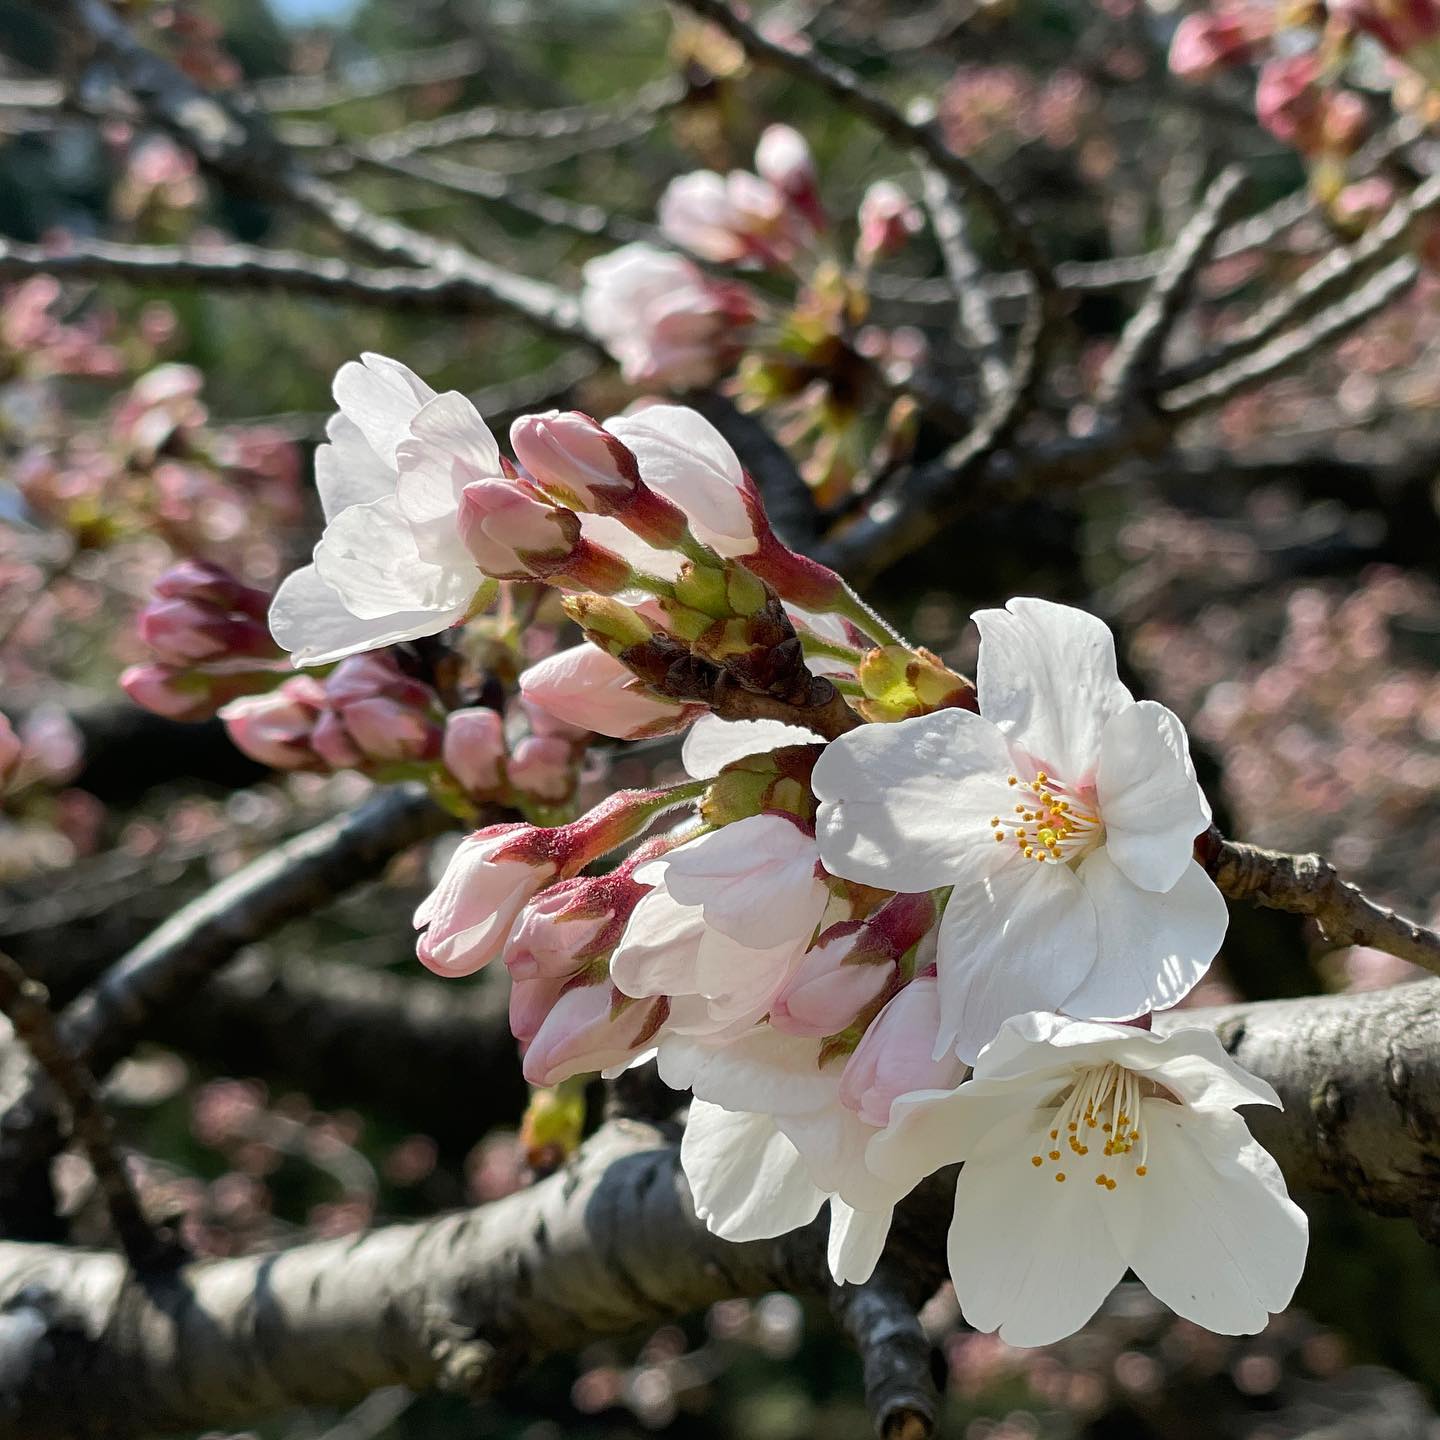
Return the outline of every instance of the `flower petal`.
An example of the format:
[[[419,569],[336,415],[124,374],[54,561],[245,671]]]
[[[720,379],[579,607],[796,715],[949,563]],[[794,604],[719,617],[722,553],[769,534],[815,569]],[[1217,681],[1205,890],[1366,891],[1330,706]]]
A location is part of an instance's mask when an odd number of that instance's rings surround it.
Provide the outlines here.
[[[398,495],[402,512],[412,523],[420,524],[443,519],[456,520],[463,488],[471,480],[502,477],[498,445],[479,413],[467,398],[454,391],[440,394],[420,408],[410,423],[407,437],[397,446]]]
[[[1078,877],[1090,895],[1098,920],[1098,955],[1092,969],[1060,1007],[1068,1014],[1087,1019],[1123,1020],[1177,1004],[1203,977],[1224,939],[1229,912],[1223,896],[1201,866],[1191,859],[1174,888],[1163,894],[1135,886],[1103,849],[1092,853],[1079,867]]]
[[[989,819],[1012,810],[1014,796],[1005,781],[1011,765],[1010,752],[996,726],[968,711],[949,709],[892,724],[862,726],[831,742],[816,764],[811,785],[821,802],[816,823],[821,858],[827,870],[848,879],[886,889],[916,892],[952,883],[968,871],[986,872],[1002,859]]]
[[[1082,1328],[1122,1276],[1126,1265],[1111,1236],[1101,1209],[1110,1196],[1091,1183],[1057,1183],[1054,1170],[1033,1168],[1029,1157],[1046,1142],[1042,1123],[1025,1128],[1002,1122],[975,1147],[957,1182],[955,1209],[947,1246],[951,1274],[965,1319],[978,1331],[999,1331],[1000,1338],[1013,1345],[1034,1346],[1055,1342]]]
[[[449,613],[430,610],[391,613],[377,618],[362,619],[350,613],[334,590],[322,580],[314,565],[307,565],[288,576],[272,600],[269,621],[277,643],[290,652],[293,665],[300,666],[326,664],[347,656],[439,632],[460,620],[468,606],[468,599]]]
[[[701,906],[706,922],[745,947],[760,948],[811,936],[829,895],[826,886],[815,874],[817,856],[814,841],[789,819],[779,815],[757,814],[726,825],[668,853],[665,883],[671,895],[682,904]]]
[[[1009,1018],[1027,1011],[1057,1009],[1093,968],[1097,953],[1097,916],[1088,890],[1066,866],[1016,859],[981,881],[955,886],[940,925],[937,961],[941,1014],[936,1059],[953,1045],[961,1059],[971,1064]]]
[[[772,1238],[808,1224],[816,1216],[826,1196],[811,1183],[794,1145],[776,1129],[768,1114],[733,1113],[699,1099],[691,1104],[681,1147],[681,1163],[693,1196],[696,1213],[713,1233],[732,1241]]]
[[[327,522],[342,510],[352,505],[369,503],[395,493],[396,469],[378,457],[358,427],[344,415],[337,413],[326,423],[327,442],[317,448],[315,456],[315,479],[323,513]]]
[[[1137,885],[1151,891],[1168,891],[1176,884],[1193,855],[1194,840],[1210,824],[1211,810],[1196,779],[1183,723],[1167,708],[1152,701],[1143,701],[1114,713],[1102,732],[1096,785],[1100,814],[1106,829],[1106,846],[1113,861]]]
[[[605,426],[635,454],[643,481],[685,511],[698,537],[727,557],[751,553],[758,546],[740,488],[744,480],[742,465],[731,446],[711,423],[690,407],[658,404],[606,421]]]
[[[1309,1231],[1305,1215],[1289,1198],[1275,1161],[1252,1139],[1242,1119],[1232,1113],[1203,1114],[1153,1098],[1143,1103],[1147,1174],[1143,1179],[1127,1177],[1105,1199],[1112,1203],[1108,1217],[1130,1267],[1153,1294],[1183,1317],[1220,1334],[1251,1334],[1263,1329],[1271,1314],[1288,1306],[1303,1269]]]
[[[832,1196],[830,1202],[830,1224],[827,1258],[831,1275],[837,1284],[862,1284],[870,1279],[882,1252],[891,1226],[893,1210],[873,1211],[855,1209],[836,1196]]]
[[[659,1046],[659,1071],[666,1084],[675,1089],[690,1089],[696,1096],[729,1109],[765,1111],[778,1116],[801,1114],[838,1103],[839,1067],[819,1068],[819,1041],[787,1036],[767,1028],[753,1029],[720,1048],[688,1037],[666,1036]]]
[[[824,742],[821,737],[801,727],[773,720],[726,721],[713,714],[704,714],[692,725],[682,747],[682,762],[688,775],[696,779],[713,778],[724,766],[751,755],[763,754],[784,746]]]
[[[357,361],[348,362],[340,368],[333,381],[332,392],[340,410],[363,434],[370,447],[383,462],[393,467],[396,447],[407,435],[410,422],[422,405],[436,396],[434,390],[401,362],[368,351]]]
[[[1110,716],[1133,701],[1118,677],[1113,636],[1104,622],[1082,610],[1021,596],[1008,602],[1005,610],[983,610],[973,615],[981,636],[977,675],[980,711],[1035,763],[1073,785],[1090,780],[1098,763],[1103,729]]]
[[[315,565],[322,579],[340,596],[346,607],[361,618],[376,619],[406,611],[450,610],[474,593],[482,579],[471,565],[468,571],[448,570],[426,562],[420,555],[413,532],[399,509],[399,501],[393,495],[371,503],[349,507],[328,524],[315,548]]]

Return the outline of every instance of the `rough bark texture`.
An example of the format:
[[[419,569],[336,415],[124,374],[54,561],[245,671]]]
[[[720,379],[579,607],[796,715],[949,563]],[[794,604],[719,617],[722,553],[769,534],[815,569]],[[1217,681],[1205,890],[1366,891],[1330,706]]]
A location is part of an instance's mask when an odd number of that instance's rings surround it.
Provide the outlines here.
[[[694,1214],[679,1166],[674,1130],[622,1119],[609,1121],[566,1169],[526,1191],[487,1207],[263,1256],[196,1263],[162,1279],[135,1278],[118,1255],[18,1243],[0,1244],[0,1440],[114,1437],[236,1422],[297,1404],[343,1404],[385,1385],[443,1386],[478,1396],[493,1391],[527,1363],[594,1338],[661,1321],[727,1297],[776,1289],[830,1295],[838,1317],[863,1350],[872,1410],[892,1434],[922,1433],[927,1393],[917,1332],[895,1320],[900,1296],[912,1304],[942,1277],[950,1176],[935,1176],[902,1206],[878,1286],[835,1292],[824,1275],[823,1224],[775,1241],[733,1245],[708,1235]],[[1255,1107],[1246,1115],[1295,1188],[1338,1190],[1382,1214],[1406,1214],[1434,1234],[1440,1182],[1440,984],[1429,980],[1368,996],[1269,1002],[1171,1015],[1163,1025],[1213,1024],[1240,1061],[1274,1084],[1288,1107],[1283,1115]]]

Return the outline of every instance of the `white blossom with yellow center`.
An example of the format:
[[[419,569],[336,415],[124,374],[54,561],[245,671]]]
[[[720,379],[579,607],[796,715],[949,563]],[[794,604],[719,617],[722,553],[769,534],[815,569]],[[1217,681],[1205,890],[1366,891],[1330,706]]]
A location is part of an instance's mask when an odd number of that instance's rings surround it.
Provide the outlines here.
[[[1182,1316],[1217,1333],[1254,1333],[1288,1304],[1303,1268],[1308,1235],[1305,1215],[1289,1199],[1277,1165],[1251,1137],[1235,1106],[1280,1104],[1271,1087],[1234,1063],[1212,1031],[1190,1027],[1159,1036],[1131,1026],[1076,1021],[1034,1012],[1010,1019],[976,1061],[972,1078],[952,1090],[911,1093],[896,1101],[889,1126],[867,1144],[866,1167],[898,1189],[948,1163],[962,1161],[948,1246],[951,1275],[967,1322],[1017,1345],[1048,1344],[1082,1328],[1128,1268],[1162,1301]]]
[[[898,723],[864,725],[832,742],[816,765],[817,837],[822,863],[831,874],[884,889],[907,891],[953,886],[942,923],[937,961],[943,1010],[938,1054],[954,1044],[965,1061],[972,1061],[1009,1016],[1037,1009],[1059,1010],[1078,1018],[1123,1020],[1175,1004],[1194,986],[1217,952],[1228,920],[1224,900],[1191,853],[1211,814],[1195,777],[1182,722],[1153,701],[1136,702],[1117,677],[1113,637],[1101,621],[1079,610],[1023,597],[974,616],[981,634],[977,684],[980,714],[954,708]]]

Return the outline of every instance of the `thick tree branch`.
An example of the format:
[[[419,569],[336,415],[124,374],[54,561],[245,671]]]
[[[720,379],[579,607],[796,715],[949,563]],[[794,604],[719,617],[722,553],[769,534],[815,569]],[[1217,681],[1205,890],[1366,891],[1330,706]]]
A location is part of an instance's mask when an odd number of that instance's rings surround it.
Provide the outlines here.
[[[929,1297],[917,1291],[915,1276],[902,1273],[890,1262],[882,1261],[872,1278],[863,1285],[836,1287],[831,1296],[831,1312],[860,1355],[867,1408],[879,1440],[926,1440],[933,1434],[940,1401],[931,1369],[931,1346],[917,1317],[917,1306]]]
[[[0,1010],[9,1018],[14,1032],[61,1098],[69,1118],[71,1133],[83,1148],[107,1207],[115,1235],[131,1265],[140,1271],[177,1257],[174,1239],[152,1227],[144,1213],[116,1144],[113,1123],[103,1104],[92,1076],[60,1038],[44,986],[33,980],[8,956],[0,953]]]
[[[1440,975],[1440,934],[1369,899],[1359,888],[1341,878],[1333,865],[1319,854],[1287,854],[1224,839],[1213,828],[1197,843],[1197,854],[1223,893],[1229,898],[1314,918],[1324,937],[1336,946],[1361,945],[1381,950]]]
[[[733,1245],[710,1236],[693,1215],[672,1136],[625,1120],[604,1125],[569,1167],[529,1190],[481,1209],[262,1256],[191,1264],[163,1283],[129,1278],[120,1257],[42,1245],[0,1244],[0,1440],[36,1440],[155,1432],[237,1422],[299,1404],[350,1404],[384,1385],[447,1386],[475,1396],[491,1393],[524,1366],[548,1354],[679,1315],[723,1298],[777,1289],[827,1295],[822,1224],[779,1240]],[[1198,1024],[1215,1028],[1239,1061],[1278,1088],[1285,1112],[1253,1107],[1245,1114],[1294,1187],[1336,1190],[1383,1214],[1412,1216],[1433,1237],[1440,1212],[1440,982],[1427,981],[1382,992],[1174,1012],[1156,1018],[1157,1029]],[[872,1405],[894,1425],[925,1412],[920,1343],[901,1317],[898,1298],[866,1296],[863,1289],[839,1299],[840,1320],[870,1355]],[[901,1206],[881,1279],[911,1301],[941,1279],[951,1188],[942,1174]]]

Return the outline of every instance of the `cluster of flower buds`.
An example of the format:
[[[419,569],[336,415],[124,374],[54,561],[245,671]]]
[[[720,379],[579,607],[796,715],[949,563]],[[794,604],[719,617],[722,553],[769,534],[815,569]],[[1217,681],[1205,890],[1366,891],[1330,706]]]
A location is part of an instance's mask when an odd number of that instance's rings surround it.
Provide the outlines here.
[[[1331,0],[1327,7],[1330,14],[1376,40],[1389,54],[1433,85],[1440,85],[1440,5],[1434,0]]]
[[[1226,932],[1226,904],[1193,850],[1210,821],[1179,718],[1121,684],[1110,631],[1085,613],[1025,597],[975,615],[981,641],[976,684],[894,634],[833,573],[783,546],[730,445],[693,410],[654,404],[601,423],[573,411],[517,420],[508,461],[466,401],[435,393],[396,363],[370,357],[340,375],[332,447],[365,448],[380,499],[331,496],[314,565],[285,581],[271,620],[299,658],[339,668],[228,707],[232,732],[271,725],[263,741],[293,764],[443,762],[469,795],[562,794],[588,732],[634,737],[684,730],[685,783],[618,793],[565,824],[495,824],[462,839],[415,919],[419,960],[439,975],[464,976],[501,959],[511,976],[511,1018],[531,1084],[551,1088],[590,1070],[613,1074],[653,1052],[663,1081],[694,1096],[681,1156],[700,1217],[720,1236],[763,1239],[805,1224],[830,1205],[829,1268],[838,1282],[864,1282],[879,1259],[895,1204],[928,1173],[963,1159],[950,1268],[968,1318],[1019,1343],[1043,1343],[1079,1327],[1128,1266],[1186,1317],[1221,1330],[1255,1330],[1288,1301],[1304,1259],[1305,1223],[1233,1109],[1274,1097],[1227,1057],[1211,1031],[1148,1032],[1150,1014],[1177,1004],[1205,974]],[[557,589],[586,643],[533,664],[519,679],[530,734],[512,746],[498,712],[459,709],[442,725],[434,697],[389,663],[355,654],[467,623],[492,584]],[[1199,1174],[1208,1211],[1195,1265],[1153,1264],[1191,1214]],[[1095,1262],[1065,1268],[1076,1247]]]
[[[1260,123],[1276,137],[1307,156],[1342,158],[1354,153],[1364,141],[1371,125],[1368,107],[1357,93],[1324,84],[1322,63],[1317,52],[1269,60],[1261,69],[1256,95],[1256,113]]]
[[[136,619],[139,636],[153,654],[153,662],[126,669],[119,682],[134,703],[168,718],[187,721],[208,718],[233,699],[273,683],[280,651],[265,625],[270,596],[243,583],[219,566],[189,559],[168,570],[153,584],[151,597]]]
[[[1218,10],[1194,12],[1185,16],[1176,28],[1169,54],[1169,68],[1177,77],[1194,81],[1206,80],[1224,71],[1252,63],[1262,55],[1274,30],[1275,15],[1272,9],[1242,4]]]
[[[788,126],[775,125],[764,131],[755,154],[756,172],[735,170],[724,176],[709,170],[691,172],[670,182],[657,207],[660,229],[676,245],[710,263],[785,268],[810,248],[826,224],[813,158],[803,137]]]
[[[351,769],[393,775],[398,768],[432,763],[440,756],[442,744],[441,707],[431,687],[402,673],[392,657],[377,654],[350,657],[321,681],[310,676],[293,676],[271,692],[234,699],[219,712],[236,747],[253,759],[277,769],[325,771]]]

